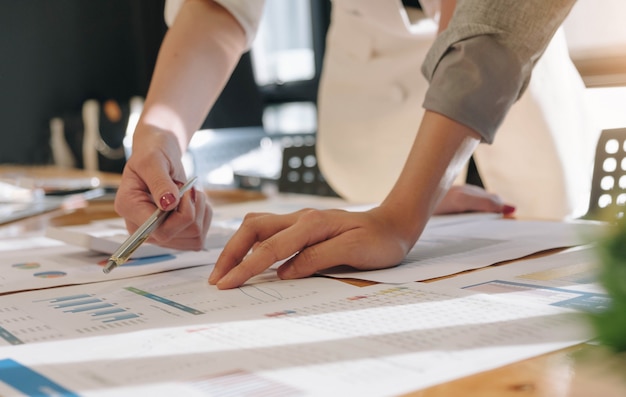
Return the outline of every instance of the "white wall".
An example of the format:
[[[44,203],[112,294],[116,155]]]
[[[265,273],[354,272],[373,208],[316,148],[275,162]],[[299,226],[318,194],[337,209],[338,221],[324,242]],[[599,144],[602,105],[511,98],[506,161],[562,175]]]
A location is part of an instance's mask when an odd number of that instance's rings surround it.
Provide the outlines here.
[[[572,59],[578,59],[622,57],[626,56],[626,0],[578,0],[564,23],[564,29]],[[588,102],[591,108],[595,124],[599,129],[626,127],[626,86],[616,87],[599,87],[587,89]]]
[[[595,57],[600,57],[626,54],[626,0],[578,0],[564,23],[564,28],[572,58],[588,56]]]

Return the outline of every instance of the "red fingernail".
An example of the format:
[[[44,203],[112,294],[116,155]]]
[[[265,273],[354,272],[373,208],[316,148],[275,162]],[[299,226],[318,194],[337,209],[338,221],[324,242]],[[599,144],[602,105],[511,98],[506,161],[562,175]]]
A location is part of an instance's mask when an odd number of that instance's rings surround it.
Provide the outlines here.
[[[193,186],[190,191],[190,195],[192,202],[196,203],[196,190]]]
[[[175,196],[171,193],[166,193],[161,197],[160,202],[161,208],[164,210],[168,210],[171,205],[175,203]]]
[[[508,205],[504,205],[502,211],[503,214],[505,215],[509,215],[515,212],[516,208],[514,206]]]

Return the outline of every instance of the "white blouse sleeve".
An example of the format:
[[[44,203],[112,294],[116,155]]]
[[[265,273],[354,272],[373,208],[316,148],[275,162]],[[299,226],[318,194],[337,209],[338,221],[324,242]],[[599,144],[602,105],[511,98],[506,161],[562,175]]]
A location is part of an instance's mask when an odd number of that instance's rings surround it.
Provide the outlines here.
[[[247,48],[250,48],[255,38],[263,11],[265,0],[214,0],[229,11],[241,25],[245,32],[247,39]],[[171,26],[184,1],[185,0],[166,0],[164,13],[165,20],[168,26]]]

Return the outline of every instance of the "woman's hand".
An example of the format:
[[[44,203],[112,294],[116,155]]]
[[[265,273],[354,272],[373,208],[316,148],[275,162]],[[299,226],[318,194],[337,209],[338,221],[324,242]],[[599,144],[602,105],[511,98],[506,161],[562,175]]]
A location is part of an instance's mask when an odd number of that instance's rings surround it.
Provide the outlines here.
[[[284,215],[277,215],[262,213],[251,213],[246,216],[241,226],[228,243],[221,254],[209,279],[210,283],[221,289],[238,287],[254,276],[261,273],[275,263],[287,259],[278,269],[278,276],[283,279],[291,279],[309,276],[319,271],[340,265],[347,265],[359,270],[371,270],[395,266],[404,258],[415,242],[412,238],[401,232],[402,228],[382,206],[366,212],[350,212],[339,210],[317,210],[307,209]],[[452,186],[435,210],[435,214],[443,214],[474,211],[502,213],[512,213],[515,208],[503,204],[499,197],[473,185]]]
[[[278,261],[289,259],[278,268],[278,276],[283,279],[291,279],[309,276],[321,270],[340,265],[348,265],[360,270],[368,270],[394,266],[403,259],[412,245],[401,235],[380,206],[367,212],[351,212],[340,210],[321,210],[305,209],[290,214],[282,215],[255,213],[248,214],[240,227],[224,248],[209,279],[210,283],[221,289],[238,287],[254,276],[261,273]]]
[[[166,220],[151,236],[151,241],[160,245],[179,249],[202,250],[212,214],[205,195],[194,189],[180,198],[177,190],[186,177],[181,160],[181,155],[192,136],[200,127],[231,74],[246,46],[246,33],[235,17],[225,8],[216,1],[184,1],[167,32],[161,46],[140,120],[134,133],[132,154],[123,173],[122,182],[115,201],[115,210],[124,218],[130,232],[136,230],[158,207],[164,210],[173,210]]]
[[[485,189],[474,185],[466,184],[464,185],[453,185],[436,207],[434,213],[436,215],[450,214],[468,212],[484,212],[501,213],[505,215],[510,215],[515,211],[515,207],[503,203],[503,201],[498,195],[487,192]]]
[[[181,198],[178,192],[186,177],[181,160],[180,147],[176,139],[171,133],[148,126],[143,126],[137,129],[132,153],[124,170],[121,183],[115,199],[115,211],[125,219],[128,232],[133,233],[157,208],[172,211],[163,224],[156,229],[150,237],[149,241],[162,246],[187,250],[201,250],[204,246],[204,242],[211,220],[212,212],[204,193],[193,188]]]

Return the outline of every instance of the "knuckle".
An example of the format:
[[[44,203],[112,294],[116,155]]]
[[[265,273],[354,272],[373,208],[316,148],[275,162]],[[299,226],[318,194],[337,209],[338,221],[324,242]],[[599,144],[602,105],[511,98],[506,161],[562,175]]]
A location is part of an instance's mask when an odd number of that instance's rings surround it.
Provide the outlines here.
[[[194,227],[198,228],[199,221],[196,216],[196,211],[194,210],[184,210],[186,211],[177,212],[177,222],[181,224],[182,225],[187,225],[187,228],[193,229]]]
[[[319,210],[307,208],[300,211],[300,220],[309,224],[318,224],[324,222],[325,216],[323,212]]]
[[[261,255],[268,258],[272,263],[276,262],[281,259],[278,256],[275,243],[272,238],[266,240],[259,243],[255,249],[255,252],[257,252]]]
[[[307,248],[303,250],[297,255],[297,259],[294,263],[294,266],[298,268],[298,270],[302,271],[307,269],[311,269],[315,268],[315,266],[319,265],[320,258],[319,251],[313,246]]]
[[[257,222],[260,215],[259,213],[249,212],[251,213],[248,213],[243,217],[242,226],[251,226],[249,225],[254,224]]]
[[[118,192],[118,196],[114,201],[114,210],[118,215],[122,216],[124,215],[126,211],[125,212],[126,207],[123,205],[123,201],[120,197]]]
[[[248,280],[258,274],[252,267],[246,266],[240,266],[242,265],[238,266],[238,271],[243,277],[243,279]]]

